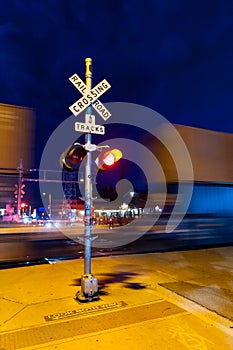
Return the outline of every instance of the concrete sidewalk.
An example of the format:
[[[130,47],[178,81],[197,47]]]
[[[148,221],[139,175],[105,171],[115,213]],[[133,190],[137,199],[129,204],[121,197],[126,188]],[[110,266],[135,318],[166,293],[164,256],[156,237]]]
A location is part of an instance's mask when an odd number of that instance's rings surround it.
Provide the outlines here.
[[[62,350],[83,348],[88,349],[179,349],[210,349],[217,350],[233,349],[233,247],[224,248],[122,256],[100,257],[92,259],[92,272],[99,281],[100,300],[94,302],[80,303],[75,300],[76,293],[80,288],[80,277],[83,273],[83,259],[56,262],[52,264],[0,270],[1,289],[0,294],[0,350],[27,349],[57,349]]]

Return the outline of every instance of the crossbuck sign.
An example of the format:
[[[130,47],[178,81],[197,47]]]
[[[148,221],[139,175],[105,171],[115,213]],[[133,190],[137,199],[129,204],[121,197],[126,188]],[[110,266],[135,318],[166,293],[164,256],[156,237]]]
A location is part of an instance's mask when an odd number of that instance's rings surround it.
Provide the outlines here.
[[[76,116],[84,110],[90,105],[92,105],[94,109],[98,112],[103,119],[106,120],[111,116],[111,114],[107,109],[98,99],[101,95],[107,91],[111,86],[107,81],[106,79],[103,80],[93,88],[90,91],[80,77],[75,73],[69,79],[71,82],[79,91],[83,96],[72,105],[69,108],[72,113]]]

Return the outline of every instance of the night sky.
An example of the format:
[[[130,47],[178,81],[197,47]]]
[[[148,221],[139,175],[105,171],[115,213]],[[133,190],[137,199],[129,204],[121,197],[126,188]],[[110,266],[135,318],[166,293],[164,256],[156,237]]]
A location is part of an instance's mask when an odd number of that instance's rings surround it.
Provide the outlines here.
[[[62,121],[70,116],[69,106],[82,96],[67,79],[76,72],[85,82],[85,57],[93,58],[93,86],[105,77],[113,87],[100,98],[101,102],[129,102],[139,104],[156,110],[171,122],[226,132],[233,133],[233,68],[233,0],[205,0],[101,0],[97,1],[65,0],[1,0],[0,23],[0,102],[36,108],[36,141],[38,157],[51,133]]]

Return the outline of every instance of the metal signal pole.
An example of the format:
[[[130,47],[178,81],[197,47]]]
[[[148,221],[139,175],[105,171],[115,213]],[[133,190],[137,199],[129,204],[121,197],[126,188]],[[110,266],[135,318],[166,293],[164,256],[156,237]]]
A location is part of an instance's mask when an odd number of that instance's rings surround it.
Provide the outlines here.
[[[18,174],[18,185],[17,202],[17,213],[19,220],[21,217],[21,191],[22,183],[23,171],[23,167],[22,158],[20,161],[20,164],[18,168],[19,173]]]
[[[85,220],[84,243],[85,247],[84,266],[84,275],[81,276],[81,290],[76,295],[76,299],[82,302],[93,301],[99,299],[98,292],[98,281],[91,272],[91,246],[92,236],[91,232],[92,228],[92,153],[91,151],[86,154],[85,175]],[[91,90],[92,84],[92,58],[85,58],[86,67],[86,71],[85,75],[86,79],[86,85],[88,90]],[[92,137],[91,133],[85,133],[85,145],[88,149],[88,146],[92,144]],[[86,108],[86,115],[89,115],[91,119],[92,108],[91,105]]]

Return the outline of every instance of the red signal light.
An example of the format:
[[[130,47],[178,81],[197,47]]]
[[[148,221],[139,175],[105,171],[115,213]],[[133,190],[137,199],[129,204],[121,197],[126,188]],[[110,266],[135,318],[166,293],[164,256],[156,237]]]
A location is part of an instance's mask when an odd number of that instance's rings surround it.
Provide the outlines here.
[[[27,206],[26,203],[22,202],[24,203],[21,203],[21,207],[22,209],[26,207]]]
[[[114,164],[115,160],[115,158],[113,154],[111,153],[107,154],[103,159],[103,163],[108,166],[112,166]]]
[[[121,151],[117,149],[112,149],[114,150],[111,150],[99,155],[95,162],[99,169],[104,170],[105,170],[112,167],[113,166],[118,162],[121,157],[122,159],[122,153]]]

